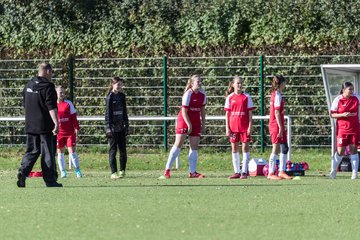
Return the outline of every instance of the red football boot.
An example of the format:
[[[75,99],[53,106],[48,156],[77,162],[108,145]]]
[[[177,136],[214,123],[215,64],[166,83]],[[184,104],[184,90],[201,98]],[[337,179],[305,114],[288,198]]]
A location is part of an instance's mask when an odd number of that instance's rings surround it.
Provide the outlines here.
[[[189,178],[204,178],[206,177],[202,174],[195,172],[193,173],[189,173]]]
[[[243,179],[247,179],[247,175],[248,177],[247,173],[242,173],[240,177],[240,179],[245,180]]]
[[[166,179],[169,179],[170,177],[170,169],[166,169],[164,175]]]
[[[241,176],[241,174],[239,173],[235,173],[227,178],[232,179],[239,179]]]

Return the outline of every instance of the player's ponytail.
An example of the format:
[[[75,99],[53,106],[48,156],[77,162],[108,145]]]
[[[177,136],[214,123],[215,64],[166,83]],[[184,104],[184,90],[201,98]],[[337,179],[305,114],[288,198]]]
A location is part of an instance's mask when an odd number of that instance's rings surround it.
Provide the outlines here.
[[[233,81],[230,81],[228,87],[226,91],[225,98],[231,94],[233,91],[234,93]]]
[[[353,84],[350,82],[344,82],[341,87],[339,94],[343,94],[344,90],[349,87],[353,87]]]
[[[189,89],[191,88],[191,80],[190,77],[187,81],[184,92],[185,92]]]

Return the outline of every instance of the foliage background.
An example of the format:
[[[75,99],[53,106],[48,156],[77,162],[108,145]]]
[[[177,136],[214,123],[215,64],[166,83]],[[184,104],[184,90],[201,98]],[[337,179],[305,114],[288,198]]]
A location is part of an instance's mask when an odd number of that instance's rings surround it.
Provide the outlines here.
[[[359,48],[360,21],[358,17],[360,13],[357,0],[343,1],[322,0],[318,1],[300,0],[296,1],[290,0],[277,1],[253,0],[153,0],[146,1],[134,0],[117,1],[113,0],[52,0],[48,1],[14,0],[0,0],[0,46],[3,57],[44,56],[65,57],[69,55],[90,57],[113,56],[131,57],[138,56],[161,56],[165,54],[172,56],[196,55],[219,56],[281,53],[298,55],[308,53],[314,54],[355,53]]]
[[[0,56],[2,60],[50,58],[57,69],[56,82],[69,87],[68,59],[89,58],[76,62],[74,100],[80,116],[104,115],[104,100],[109,78],[115,74],[126,78],[126,90],[130,115],[163,115],[162,84],[162,55],[169,56],[169,100],[168,115],[176,115],[182,91],[188,76],[196,72],[204,75],[207,94],[214,97],[209,99],[207,109],[208,115],[223,115],[223,96],[230,77],[235,74],[245,76],[247,90],[254,98],[255,105],[259,107],[259,78],[258,55],[265,55],[265,84],[268,89],[272,74],[283,74],[288,78],[287,97],[287,114],[294,116],[294,145],[328,145],[330,141],[329,121],[319,65],[325,63],[358,63],[360,19],[359,1],[321,1],[287,0],[282,1],[248,0],[151,0],[147,1],[133,0],[118,1],[112,0],[56,0],[48,1],[0,0]],[[1,116],[23,116],[20,93],[23,85],[35,72],[37,61],[17,62],[0,62],[1,73],[0,96],[5,107],[1,109]],[[149,125],[140,121],[129,139],[130,143],[161,143],[162,121]],[[82,143],[106,143],[103,133],[102,122],[84,122]],[[2,143],[20,143],[25,141],[20,136],[24,130],[21,124],[0,129],[8,135]],[[216,137],[205,137],[201,143],[229,144],[225,136],[220,138],[215,134],[223,131],[223,122],[214,122],[208,134]],[[144,58],[129,60],[93,60],[99,58]],[[211,57],[207,59],[177,59],[173,57]],[[219,59],[214,57],[240,56],[232,59]],[[265,113],[267,113],[268,98],[265,102]],[[258,107],[253,114],[260,115]],[[237,70],[231,66],[241,66]],[[170,126],[170,135],[174,129]]]

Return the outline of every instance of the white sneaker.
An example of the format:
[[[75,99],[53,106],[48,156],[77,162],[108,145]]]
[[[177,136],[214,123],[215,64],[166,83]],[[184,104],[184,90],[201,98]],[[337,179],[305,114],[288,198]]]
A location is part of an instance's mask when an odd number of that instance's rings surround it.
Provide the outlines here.
[[[117,179],[120,177],[116,174],[118,173],[114,173],[112,174],[111,175],[111,179]]]
[[[67,177],[67,173],[66,170],[62,170],[64,171],[61,171],[61,178],[66,178]]]
[[[75,169],[76,177],[78,178],[82,178],[83,176],[82,171],[81,173],[80,169]]]
[[[124,178],[126,174],[125,175],[125,171],[119,171],[119,178]]]
[[[336,179],[336,170],[332,170],[329,175],[330,179]]]
[[[353,180],[358,179],[358,173],[357,172],[353,172],[352,175],[351,179]]]

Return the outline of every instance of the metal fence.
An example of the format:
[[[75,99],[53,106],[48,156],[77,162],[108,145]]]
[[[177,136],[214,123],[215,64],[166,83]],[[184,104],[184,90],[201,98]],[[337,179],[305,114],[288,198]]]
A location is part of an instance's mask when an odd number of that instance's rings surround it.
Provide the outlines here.
[[[0,145],[21,145],[25,144],[24,125],[23,121],[3,121],[5,117],[19,117],[24,115],[21,104],[22,100],[21,92],[27,80],[37,74],[37,66],[40,62],[47,61],[55,65],[55,84],[60,84],[68,89],[69,97],[74,103],[80,117],[96,116],[103,116],[105,112],[105,99],[112,76],[121,76],[125,81],[125,90],[129,112],[129,116],[175,116],[180,109],[181,101],[181,96],[187,80],[191,74],[200,74],[204,77],[203,84],[208,97],[207,116],[217,116],[226,114],[223,109],[225,91],[232,76],[238,75],[245,79],[245,91],[252,96],[255,106],[254,115],[263,116],[268,114],[269,108],[269,92],[272,74],[283,74],[287,80],[287,88],[285,93],[286,105],[286,114],[292,118],[292,141],[293,147],[330,147],[330,123],[326,103],[326,99],[321,76],[320,64],[331,63],[357,63],[360,59],[360,55],[350,56],[263,56],[206,57],[136,58],[62,59],[0,60],[0,98],[2,103],[0,107]],[[152,121],[134,121],[130,123],[132,132],[128,139],[129,146],[148,147],[166,147],[173,142],[174,130],[174,121],[150,120]],[[104,120],[85,120],[80,122],[81,127],[80,144],[85,145],[103,145],[107,144],[104,134]],[[201,141],[201,145],[217,147],[228,147],[229,143],[225,135],[224,120],[212,120],[207,122],[207,131]],[[267,124],[260,121],[255,121],[255,131],[253,137],[253,146],[263,146],[270,142],[267,131]]]

